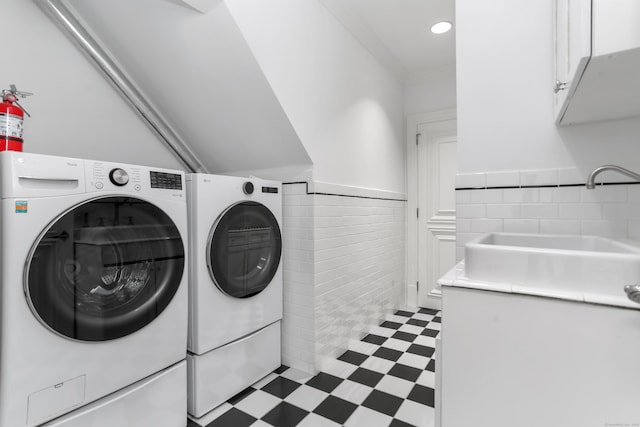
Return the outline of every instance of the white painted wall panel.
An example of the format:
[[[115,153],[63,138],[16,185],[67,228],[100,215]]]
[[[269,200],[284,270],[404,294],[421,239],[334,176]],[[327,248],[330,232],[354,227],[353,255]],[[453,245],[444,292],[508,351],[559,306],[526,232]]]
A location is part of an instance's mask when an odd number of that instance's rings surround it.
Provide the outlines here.
[[[18,0],[3,0],[2,7],[5,34],[15,35],[7,43],[0,74],[0,88],[8,89],[10,84],[16,84],[18,89],[36,94],[20,102],[33,117],[26,117],[23,150],[28,152],[148,165],[160,167],[182,169],[182,165],[148,127],[141,121],[133,110],[79,51],[32,1]]]
[[[403,85],[333,17],[318,1],[274,0],[267,2],[259,0],[227,0],[227,4],[274,91],[314,164],[313,181],[400,192],[404,194]]]
[[[635,142],[640,131],[640,119],[634,119],[577,125],[560,129],[555,126],[553,93],[552,88],[554,78],[553,1],[503,0],[456,0],[457,95],[460,169],[460,173],[573,167],[584,180],[593,167],[610,163],[624,165],[640,157],[640,145]]]

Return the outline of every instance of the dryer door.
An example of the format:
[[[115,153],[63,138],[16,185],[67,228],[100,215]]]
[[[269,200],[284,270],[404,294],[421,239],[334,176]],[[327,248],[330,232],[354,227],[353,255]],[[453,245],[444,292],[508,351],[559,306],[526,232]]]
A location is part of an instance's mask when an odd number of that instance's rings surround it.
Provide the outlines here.
[[[118,338],[135,332],[154,320],[167,307],[180,285],[185,263],[184,246],[178,229],[166,213],[151,203],[132,197],[105,197],[83,203],[71,209],[52,222],[33,246],[26,266],[25,291],[30,307],[39,320],[56,333],[72,339],[86,341],[103,341]]]
[[[209,237],[209,244],[207,248],[207,260],[210,274],[217,287],[227,295],[237,298],[247,298],[258,294],[268,286],[276,273],[280,262],[282,246],[280,229],[276,219],[269,209],[260,203],[252,202],[243,202],[232,206],[219,217],[213,227]]]

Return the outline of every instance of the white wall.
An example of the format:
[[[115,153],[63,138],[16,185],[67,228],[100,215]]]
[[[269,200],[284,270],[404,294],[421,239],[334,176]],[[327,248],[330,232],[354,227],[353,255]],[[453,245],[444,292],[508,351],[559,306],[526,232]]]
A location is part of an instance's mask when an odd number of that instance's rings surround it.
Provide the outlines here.
[[[402,126],[403,92],[402,84],[369,53],[317,0],[272,0],[268,2],[260,0],[227,0],[226,4],[237,22],[288,117],[314,163],[313,176],[314,181],[399,192],[405,192],[403,132]]]
[[[285,365],[309,372],[318,372],[328,360],[335,359],[401,305],[403,300],[406,202],[396,200],[388,200],[307,193],[307,184],[289,184],[283,186],[284,315],[282,325],[282,358]]]
[[[456,108],[456,68],[454,64],[430,72],[420,76],[414,76],[407,79],[404,86],[404,111],[406,116],[432,112],[443,110],[452,109]]]
[[[303,177],[317,182],[401,193],[405,193],[403,131],[403,84],[367,50],[316,0],[226,1],[204,15],[175,3],[150,1],[89,1],[70,1],[70,6],[95,36],[102,40],[128,74],[212,173],[257,172],[269,177]],[[111,147],[114,131],[102,131],[101,126],[117,126],[135,135],[135,129],[147,130],[134,116],[123,119],[107,110],[110,100],[122,103],[114,92],[100,77],[68,41],[31,2],[9,1],[10,7],[20,7],[23,20],[12,19],[9,28],[17,34],[26,33],[23,54],[30,59],[17,58],[18,68],[28,68],[54,83],[58,94],[62,87],[73,88],[72,98],[59,97],[57,114],[67,112],[66,119],[56,122],[70,129],[72,119],[94,113],[82,136],[101,134],[100,145],[108,158],[119,152]],[[12,79],[20,88],[37,92],[40,97],[49,95],[29,79]],[[128,156],[158,151],[144,147]],[[19,22],[34,22],[31,15],[42,25],[25,27]],[[34,114],[39,113],[35,101],[30,101]],[[60,61],[69,55],[74,57],[74,62]],[[39,28],[38,32],[29,35],[29,28]],[[100,150],[91,149],[91,154],[100,155]],[[42,63],[37,68],[25,64]],[[96,125],[104,116],[109,120]]]
[[[637,140],[640,129],[640,119],[581,125],[565,128],[556,128],[553,110],[554,50],[553,30],[554,15],[554,0],[533,1],[523,0],[456,0],[457,96],[459,152],[459,171],[464,173],[552,168],[577,168],[584,180],[590,170],[596,166],[609,163],[625,166],[640,159],[640,145]]]
[[[2,11],[5,35],[12,34],[10,38],[5,38],[5,52],[0,70],[0,88],[8,89],[10,84],[16,84],[18,89],[36,94],[20,102],[32,116],[25,119],[24,144],[23,151],[29,152],[149,165],[161,167],[183,169],[182,165],[108,83],[105,79],[32,1],[20,0],[2,0]]]
[[[464,258],[464,246],[469,240],[487,232],[508,232],[589,235],[637,239],[640,235],[640,197],[636,185],[619,184],[629,179],[614,173],[604,173],[597,178],[612,185],[601,186],[591,191],[583,186],[591,169],[604,164],[616,164],[640,171],[639,118],[559,127],[555,123],[552,85],[554,74],[554,1],[504,0],[456,0],[457,39],[457,86],[459,173],[457,177],[457,259]]]
[[[362,339],[372,328],[377,326],[403,303],[405,247],[405,234],[406,203],[398,200],[383,200],[325,195],[314,195],[314,259],[316,335],[316,356],[320,369],[329,360],[337,358],[352,344]]]
[[[315,311],[314,242],[313,195],[307,195],[306,184],[287,184],[282,186],[283,198],[283,308],[282,331],[282,364],[309,373],[314,373],[316,369],[316,359],[315,355],[316,341],[315,337],[316,319]]]

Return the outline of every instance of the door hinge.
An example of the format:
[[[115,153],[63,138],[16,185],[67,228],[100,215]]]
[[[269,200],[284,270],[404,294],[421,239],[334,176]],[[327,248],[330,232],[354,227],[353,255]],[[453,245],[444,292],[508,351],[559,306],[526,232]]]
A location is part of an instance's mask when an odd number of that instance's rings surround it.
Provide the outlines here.
[[[420,144],[419,143],[419,138],[421,135],[421,133],[417,133],[416,136],[416,145]]]
[[[419,281],[416,282],[417,291],[419,292]]]
[[[419,208],[416,208],[416,217],[418,220],[419,216]]]

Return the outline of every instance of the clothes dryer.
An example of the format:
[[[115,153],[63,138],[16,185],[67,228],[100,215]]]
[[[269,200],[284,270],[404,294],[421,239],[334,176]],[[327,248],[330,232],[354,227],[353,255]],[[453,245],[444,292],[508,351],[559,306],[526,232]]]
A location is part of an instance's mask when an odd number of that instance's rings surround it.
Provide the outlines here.
[[[187,216],[183,172],[163,169],[7,151],[0,153],[1,240],[0,263],[1,284],[0,289],[0,425],[15,427],[38,426],[76,410],[82,412],[97,402],[134,384],[142,391],[142,381],[169,369],[171,373],[153,381],[153,395],[172,403],[166,426],[184,427],[185,393],[186,369],[179,367],[185,357],[187,330],[187,276],[186,272]],[[110,425],[108,416],[95,425]]]
[[[198,418],[281,365],[280,324],[283,309],[282,254],[282,206],[281,183],[262,179],[202,174],[188,174],[187,187],[190,237],[189,352],[188,357],[189,413]]]

